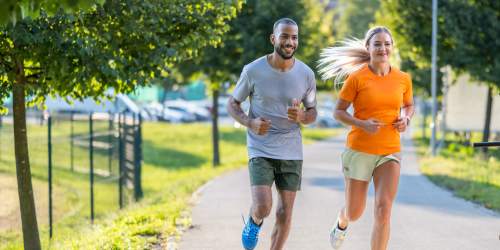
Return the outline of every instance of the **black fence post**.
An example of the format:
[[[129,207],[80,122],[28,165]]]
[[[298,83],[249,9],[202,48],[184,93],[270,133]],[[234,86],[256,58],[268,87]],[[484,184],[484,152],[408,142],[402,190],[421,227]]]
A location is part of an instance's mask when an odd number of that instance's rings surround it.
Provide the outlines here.
[[[73,110],[70,114],[70,166],[72,173],[74,170],[74,114]]]
[[[121,210],[124,207],[123,200],[123,146],[124,148],[123,141],[123,122],[122,124],[123,114],[119,112],[118,117],[118,141],[119,145],[118,146],[119,169],[118,187],[119,185],[119,204]]]
[[[134,197],[136,201],[139,201],[142,197],[141,176],[141,172],[140,151],[140,146],[139,142],[140,136],[140,129],[139,131],[140,123],[140,115],[134,114],[133,113],[133,117],[134,139]]]
[[[110,177],[112,174],[112,159],[113,149],[112,138],[114,134],[113,125],[114,115],[111,113],[109,113],[108,134],[108,169]]]
[[[93,155],[93,113],[90,113],[89,118],[89,136],[90,134],[89,141],[89,152],[90,160],[89,158],[90,168],[90,193],[91,221],[92,225],[94,221],[94,176]]]
[[[137,148],[136,144],[137,136],[137,123],[136,114],[131,112],[132,116],[132,120],[133,138],[133,167],[134,165],[133,172],[134,192],[134,197],[135,201],[139,201],[139,192],[137,184],[137,174],[138,170],[137,163]]]
[[[481,148],[496,147],[500,147],[500,141],[494,141],[490,142],[484,141],[486,142],[481,142],[473,143],[473,147],[477,148]]]
[[[49,215],[49,238],[52,238],[53,234],[53,218],[52,207],[53,209],[52,200],[52,148],[52,117],[50,114],[47,121],[48,123],[48,193],[49,205],[48,209]]]
[[[142,127],[143,119],[141,114],[139,114],[138,134],[138,138],[137,142],[138,148],[138,158],[137,156],[138,162],[138,182],[140,198],[144,197],[143,196],[142,181],[142,162],[143,158],[142,145]]]

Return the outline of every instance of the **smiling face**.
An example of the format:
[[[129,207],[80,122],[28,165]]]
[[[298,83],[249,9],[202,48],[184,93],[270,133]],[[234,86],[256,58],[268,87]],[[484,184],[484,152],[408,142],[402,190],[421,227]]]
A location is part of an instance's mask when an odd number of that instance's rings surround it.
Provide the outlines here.
[[[285,60],[292,59],[296,50],[298,46],[298,26],[291,24],[284,24],[282,23],[277,26],[274,32],[271,36],[271,43],[273,44],[275,52],[281,57]]]
[[[370,55],[371,63],[384,63],[389,62],[389,57],[392,51],[393,47],[393,40],[390,34],[387,33],[383,31],[377,33],[373,35],[367,43],[367,49]]]

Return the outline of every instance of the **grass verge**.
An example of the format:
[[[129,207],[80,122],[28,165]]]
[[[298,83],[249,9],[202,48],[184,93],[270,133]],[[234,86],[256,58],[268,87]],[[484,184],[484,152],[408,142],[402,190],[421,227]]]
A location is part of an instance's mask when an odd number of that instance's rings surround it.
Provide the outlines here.
[[[478,150],[469,145],[464,145],[459,137],[449,134],[446,139],[439,153],[436,157],[432,157],[428,151],[429,140],[417,134],[414,138],[417,148],[419,156],[420,170],[433,182],[437,185],[452,191],[455,195],[482,205],[487,208],[500,212],[500,148],[490,148],[488,155],[484,155]],[[480,133],[473,135],[472,141],[480,141]]]
[[[53,240],[48,241],[47,225],[40,224],[42,243],[45,249],[142,249],[161,248],[160,244],[167,238],[176,236],[178,224],[189,224],[189,219],[182,214],[189,208],[189,198],[195,190],[209,180],[224,172],[245,166],[247,161],[245,137],[245,130],[226,127],[222,127],[220,131],[220,145],[222,165],[215,168],[211,166],[211,127],[206,124],[175,125],[160,123],[145,123],[143,129],[143,146],[144,160],[142,173],[144,194],[143,200],[120,211],[109,212],[97,219],[94,225],[89,225],[88,218],[84,214],[87,208],[74,208],[78,211],[55,225]],[[0,232],[1,249],[22,249],[21,235],[18,230],[9,232]],[[306,128],[303,133],[306,142],[310,142],[335,135],[339,131],[329,129],[316,131]],[[73,196],[66,199],[64,206],[70,207],[86,199],[85,194],[76,192]],[[101,194],[103,205],[109,198],[110,190],[103,190]],[[68,173],[65,177],[74,182],[78,180]],[[5,166],[3,172],[13,174]],[[40,180],[46,181],[40,172]],[[84,177],[80,185],[85,185]]]

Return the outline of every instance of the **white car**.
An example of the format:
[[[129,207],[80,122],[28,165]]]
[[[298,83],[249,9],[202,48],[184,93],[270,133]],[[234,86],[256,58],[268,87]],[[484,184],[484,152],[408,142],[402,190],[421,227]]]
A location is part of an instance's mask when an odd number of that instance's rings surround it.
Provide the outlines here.
[[[195,121],[196,119],[194,115],[181,111],[170,108],[161,104],[157,102],[152,102],[143,107],[143,109],[153,116],[154,116],[160,121],[165,121],[174,123],[191,122]]]
[[[198,122],[199,121],[206,121],[210,119],[210,112],[205,108],[200,106],[195,103],[183,100],[174,100],[172,101],[167,101],[164,103],[166,107],[175,110],[192,114]]]

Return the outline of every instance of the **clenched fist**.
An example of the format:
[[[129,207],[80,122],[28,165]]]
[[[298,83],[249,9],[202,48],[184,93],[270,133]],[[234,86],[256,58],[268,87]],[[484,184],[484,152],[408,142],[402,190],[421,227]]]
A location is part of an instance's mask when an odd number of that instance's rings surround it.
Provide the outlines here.
[[[410,117],[400,117],[393,123],[393,127],[400,132],[404,132],[406,129],[408,125]]]
[[[271,125],[271,121],[268,119],[266,119],[261,117],[257,117],[259,118],[252,119],[250,122],[250,129],[255,133],[259,135],[265,135],[268,131]]]
[[[383,124],[378,121],[374,119],[366,119],[368,120],[363,120],[361,125],[360,127],[366,132],[370,134],[374,134],[377,133],[381,126],[383,126]]]
[[[304,112],[302,108],[300,108],[300,103],[297,99],[293,99],[292,102],[292,106],[287,108],[289,109],[287,111],[289,121],[293,121],[298,123],[301,122],[304,118]]]

